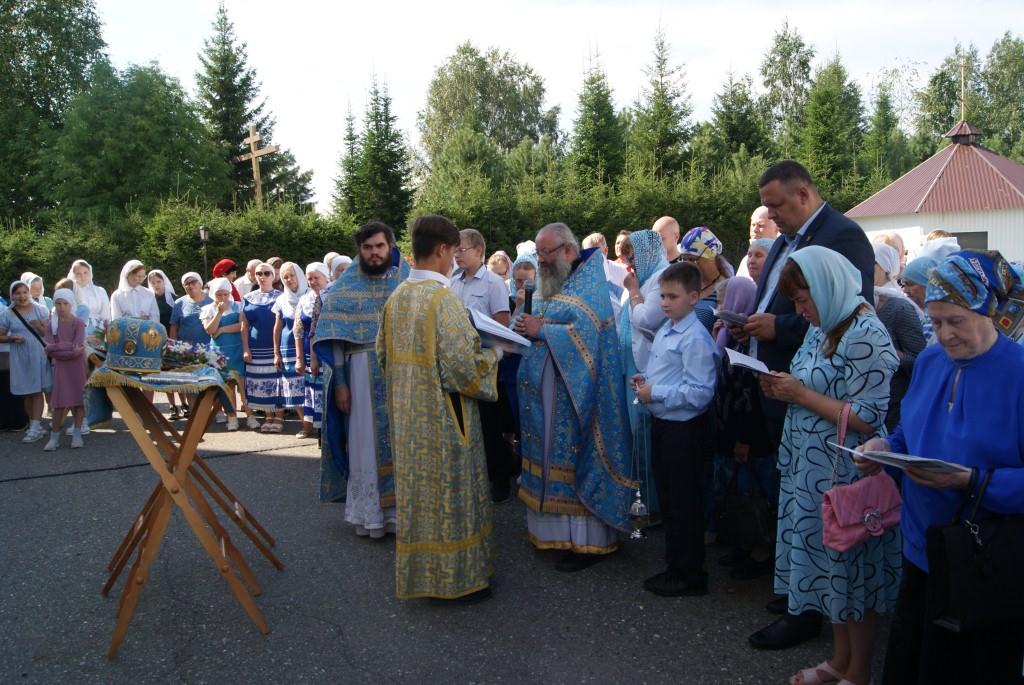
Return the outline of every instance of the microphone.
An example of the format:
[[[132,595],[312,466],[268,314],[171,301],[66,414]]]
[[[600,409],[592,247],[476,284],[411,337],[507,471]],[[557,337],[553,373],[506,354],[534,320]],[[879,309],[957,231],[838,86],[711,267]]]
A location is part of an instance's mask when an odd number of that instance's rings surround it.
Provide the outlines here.
[[[532,315],[532,301],[535,288],[534,281],[531,280],[524,283],[524,305],[523,310],[525,314]]]

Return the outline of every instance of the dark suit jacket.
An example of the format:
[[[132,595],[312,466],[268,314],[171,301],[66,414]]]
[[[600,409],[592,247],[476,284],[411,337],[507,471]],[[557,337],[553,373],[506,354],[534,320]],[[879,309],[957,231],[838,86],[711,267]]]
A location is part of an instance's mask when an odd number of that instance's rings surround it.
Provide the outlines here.
[[[861,272],[863,281],[861,295],[869,302],[873,302],[874,252],[865,234],[859,225],[825,203],[821,211],[805,232],[796,248],[798,250],[809,245],[817,245],[826,247],[842,254]],[[788,372],[793,356],[802,343],[808,328],[808,322],[797,314],[792,301],[777,292],[772,294],[766,312],[775,315],[775,339],[771,341],[757,341],[757,356],[771,370]],[[786,247],[786,241],[780,237],[774,244],[763,266],[755,301],[760,303],[769,272]],[[786,403],[762,397],[762,408],[768,417],[779,420],[785,415]]]

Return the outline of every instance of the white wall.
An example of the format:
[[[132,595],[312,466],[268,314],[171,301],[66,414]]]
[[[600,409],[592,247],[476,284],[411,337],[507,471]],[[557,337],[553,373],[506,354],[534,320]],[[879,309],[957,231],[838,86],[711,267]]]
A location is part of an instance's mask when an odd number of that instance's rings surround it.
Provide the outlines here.
[[[1024,260],[1024,210],[1000,210],[985,212],[958,212],[897,215],[854,219],[870,237],[881,232],[899,232],[912,258],[924,237],[930,230],[941,229],[957,234],[987,232],[987,249],[1000,251],[1008,260],[1015,261]]]

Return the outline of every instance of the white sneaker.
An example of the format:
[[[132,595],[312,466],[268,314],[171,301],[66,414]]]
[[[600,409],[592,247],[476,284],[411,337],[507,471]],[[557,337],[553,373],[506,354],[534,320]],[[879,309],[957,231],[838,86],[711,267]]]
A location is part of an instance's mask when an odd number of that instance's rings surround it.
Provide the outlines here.
[[[248,416],[246,422],[247,428],[254,430],[258,430],[261,426],[260,422],[253,416]]]
[[[80,432],[82,436],[88,435],[90,433],[90,429],[89,425],[87,421],[83,420]],[[74,433],[74,427],[73,425],[67,428],[64,435],[72,436]]]
[[[237,431],[239,428],[239,423],[236,417],[228,417],[226,425],[226,431]]]
[[[224,424],[227,422],[227,418],[223,412],[218,412],[214,421],[218,424]]]
[[[29,428],[22,440],[23,443],[27,444],[36,442],[44,437],[44,430],[40,428]]]
[[[72,449],[75,449],[84,447],[84,442],[82,438],[81,434],[72,436],[71,445],[70,445]]]
[[[49,452],[56,451],[59,447],[60,443],[60,439],[59,434],[55,435],[51,433],[50,437],[43,449],[45,451]]]

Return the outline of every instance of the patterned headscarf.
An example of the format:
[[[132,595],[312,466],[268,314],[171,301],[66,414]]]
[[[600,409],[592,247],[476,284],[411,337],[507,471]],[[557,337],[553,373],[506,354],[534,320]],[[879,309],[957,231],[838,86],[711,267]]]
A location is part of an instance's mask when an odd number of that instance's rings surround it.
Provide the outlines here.
[[[828,333],[850,316],[858,306],[867,302],[860,294],[863,285],[861,274],[844,255],[827,248],[812,245],[793,252],[788,259],[796,262],[808,285],[809,294],[817,309],[821,330]]]
[[[1005,302],[1010,292],[1018,282],[1017,275],[999,251],[985,251],[965,250],[950,255],[931,272],[924,302],[948,302],[988,317],[993,317],[998,306]]]
[[[631,233],[629,239],[633,250],[632,263],[639,283],[642,287],[654,274],[667,267],[668,263],[663,242],[659,234],[650,229],[643,229]]]
[[[683,236],[680,247],[683,254],[691,255],[706,259],[713,260],[723,252],[723,244],[708,227],[699,226],[691,229]]]

